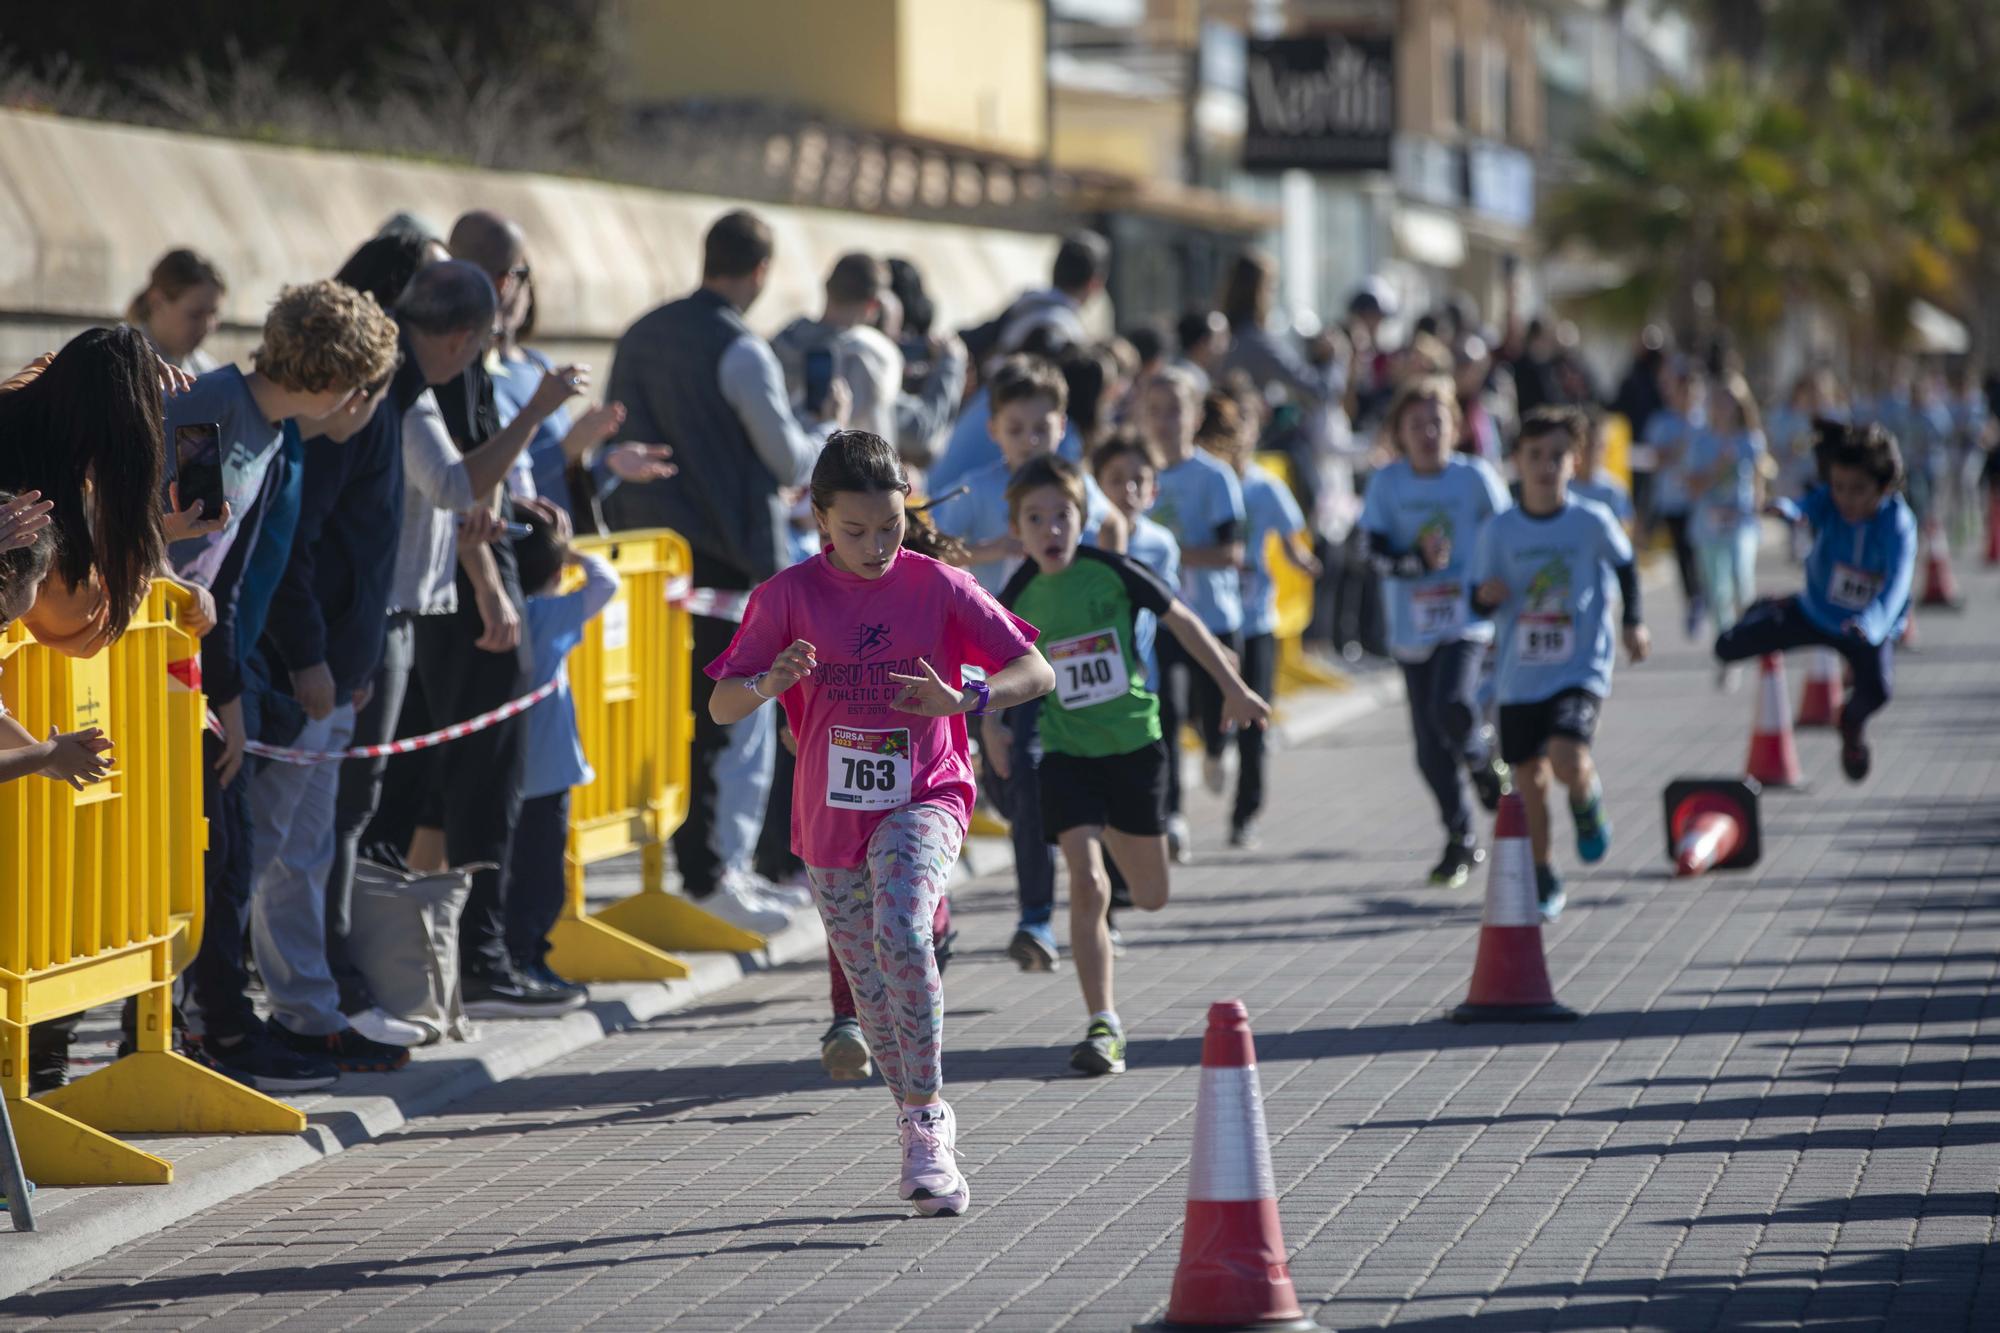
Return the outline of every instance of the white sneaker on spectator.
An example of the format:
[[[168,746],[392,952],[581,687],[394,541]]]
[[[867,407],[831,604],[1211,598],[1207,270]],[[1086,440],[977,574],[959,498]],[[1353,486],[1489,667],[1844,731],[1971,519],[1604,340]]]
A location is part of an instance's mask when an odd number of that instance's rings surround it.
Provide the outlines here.
[[[347,1017],[349,1025],[364,1036],[375,1042],[406,1047],[416,1047],[426,1045],[436,1039],[433,1030],[424,1025],[399,1018],[378,1006]]]
[[[770,935],[786,927],[790,921],[790,913],[756,893],[753,886],[726,875],[713,894],[695,901],[698,906],[724,920],[757,934]]]
[[[794,884],[779,884],[753,871],[730,872],[731,878],[747,884],[755,895],[788,912],[795,912],[813,906],[814,900],[811,888]]]

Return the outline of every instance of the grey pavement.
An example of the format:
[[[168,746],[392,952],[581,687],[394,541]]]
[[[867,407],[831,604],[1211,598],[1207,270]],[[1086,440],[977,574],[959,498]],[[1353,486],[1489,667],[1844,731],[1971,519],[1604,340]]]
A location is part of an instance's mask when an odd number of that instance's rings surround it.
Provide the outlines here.
[[[1734,877],[1668,878],[1658,793],[1672,776],[1740,772],[1754,690],[1718,694],[1710,665],[1674,631],[1675,598],[1652,596],[1663,652],[1620,676],[1598,747],[1618,834],[1608,861],[1584,874],[1564,850],[1572,907],[1546,938],[1559,996],[1585,1014],[1573,1027],[1454,1027],[1440,1015],[1463,995],[1477,936],[1478,894],[1421,887],[1440,840],[1410,758],[1405,714],[1395,705],[1277,755],[1263,851],[1219,851],[1220,805],[1196,798],[1202,854],[1160,916],[1126,915],[1119,1005],[1133,1036],[1129,1074],[1095,1082],[1065,1077],[1065,1053],[1085,1018],[1070,974],[1022,975],[1000,954],[1012,922],[1010,886],[982,879],[958,895],[961,951],[948,976],[947,1092],[957,1106],[974,1207],[964,1219],[915,1219],[896,1199],[893,1112],[880,1086],[835,1087],[817,1069],[826,975],[815,959],[774,968],[691,1009],[650,1019],[135,1242],[0,1306],[0,1329],[1121,1329],[1164,1308],[1177,1254],[1205,1007],[1240,996],[1252,1014],[1293,1275],[1306,1306],[1329,1328],[1639,1329],[2000,1327],[2000,1019],[1991,996],[2000,956],[2000,818],[2000,578],[1966,576],[1973,610],[1923,618],[1922,653],[1899,661],[1899,697],[1875,727],[1877,773],[1858,789],[1842,781],[1830,733],[1799,737],[1811,790],[1766,795],[1764,864]]]

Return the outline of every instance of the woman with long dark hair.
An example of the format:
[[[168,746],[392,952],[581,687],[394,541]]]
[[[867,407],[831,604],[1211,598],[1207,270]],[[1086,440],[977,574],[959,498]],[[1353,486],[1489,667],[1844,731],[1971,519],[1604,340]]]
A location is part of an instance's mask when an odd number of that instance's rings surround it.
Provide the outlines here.
[[[35,489],[54,504],[57,547],[54,569],[33,609],[22,620],[39,641],[71,656],[91,656],[124,632],[164,564],[169,536],[160,500],[164,461],[160,362],[143,333],[130,327],[90,329],[74,338],[30,377],[16,376],[0,393],[0,487],[17,492]]]

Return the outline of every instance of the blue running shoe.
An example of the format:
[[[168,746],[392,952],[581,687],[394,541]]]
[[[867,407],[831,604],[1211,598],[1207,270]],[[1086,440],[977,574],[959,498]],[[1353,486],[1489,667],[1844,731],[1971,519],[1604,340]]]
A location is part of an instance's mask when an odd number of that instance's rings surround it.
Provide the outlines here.
[[[1011,939],[1006,952],[1024,972],[1052,972],[1060,969],[1059,952],[1050,925],[1037,923],[1021,925]]]
[[[1566,895],[1560,878],[1550,865],[1536,865],[1537,891],[1540,911],[1545,924],[1553,924],[1560,916],[1566,905]]]
[[[1575,824],[1577,856],[1586,864],[1594,864],[1602,860],[1608,850],[1613,825],[1604,811],[1601,794],[1595,794],[1584,807],[1571,806]]]

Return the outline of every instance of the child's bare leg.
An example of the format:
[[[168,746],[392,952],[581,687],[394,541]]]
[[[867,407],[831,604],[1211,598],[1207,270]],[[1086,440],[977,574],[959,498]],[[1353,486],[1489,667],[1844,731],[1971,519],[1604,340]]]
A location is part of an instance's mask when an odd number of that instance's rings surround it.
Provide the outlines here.
[[[1586,806],[1597,791],[1597,777],[1589,745],[1579,741],[1562,737],[1550,739],[1548,750],[1548,763],[1557,781],[1567,788],[1573,807]]]
[[[1550,762],[1546,757],[1538,756],[1514,766],[1515,784],[1522,796],[1534,862],[1537,866],[1549,864],[1550,850],[1550,824],[1548,802],[1551,786]]]
[[[1164,835],[1136,835],[1106,828],[1103,833],[1103,841],[1125,878],[1134,906],[1146,911],[1157,911],[1165,906],[1169,895],[1170,862],[1167,841]]]
[[[1105,913],[1109,903],[1108,879],[1103,868],[1101,837],[1103,830],[1097,826],[1066,829],[1058,839],[1069,873],[1070,945],[1087,1012],[1093,1014],[1113,1012],[1113,959]]]

